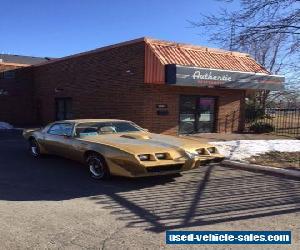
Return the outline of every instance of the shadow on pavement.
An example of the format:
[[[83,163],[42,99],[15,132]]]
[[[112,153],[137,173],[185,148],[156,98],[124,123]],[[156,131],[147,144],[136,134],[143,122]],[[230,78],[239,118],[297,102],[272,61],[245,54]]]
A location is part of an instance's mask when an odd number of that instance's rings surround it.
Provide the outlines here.
[[[38,201],[42,200],[57,201],[78,198],[84,198],[101,205],[110,210],[119,219],[125,221],[128,227],[142,227],[148,230],[158,232],[167,230],[225,222],[300,211],[300,181],[279,176],[275,176],[216,166],[208,166],[184,173],[181,177],[174,178],[165,176],[139,179],[114,178],[110,181],[101,182],[92,180],[83,165],[57,157],[47,157],[37,160],[33,159],[27,154],[25,142],[18,138],[0,138],[0,200],[13,201]]]

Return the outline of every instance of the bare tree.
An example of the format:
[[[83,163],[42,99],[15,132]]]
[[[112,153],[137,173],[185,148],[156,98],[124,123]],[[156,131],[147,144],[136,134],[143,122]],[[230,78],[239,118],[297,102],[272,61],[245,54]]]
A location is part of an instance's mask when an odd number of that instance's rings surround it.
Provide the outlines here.
[[[241,51],[251,54],[257,61],[271,72],[275,74],[282,74],[286,75],[287,81],[287,87],[290,89],[297,89],[300,85],[299,67],[300,55],[300,0],[239,0],[240,9],[236,11],[231,11],[225,8],[220,10],[219,14],[215,15],[202,15],[199,21],[195,21],[191,22],[193,26],[201,28],[203,32],[209,35],[209,40],[217,45],[227,49]],[[266,100],[269,95],[269,91],[258,91],[256,97],[264,105]],[[232,2],[235,0],[218,0],[225,2]]]
[[[298,49],[299,53],[300,17],[300,10],[299,8],[300,0],[239,0],[241,8],[237,11],[231,11],[227,9],[221,9],[218,15],[202,15],[201,20],[197,22],[192,22],[193,25],[199,27],[204,27],[211,35],[211,40],[221,42],[227,47],[233,47],[242,43],[246,43],[251,40],[263,40],[274,35],[285,34],[286,39],[289,40],[289,49]],[[224,2],[232,2],[235,0],[220,0]]]

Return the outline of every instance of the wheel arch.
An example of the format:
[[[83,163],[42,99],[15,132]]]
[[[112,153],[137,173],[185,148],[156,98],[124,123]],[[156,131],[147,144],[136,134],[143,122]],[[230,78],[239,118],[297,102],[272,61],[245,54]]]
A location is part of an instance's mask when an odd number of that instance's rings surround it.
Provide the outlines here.
[[[36,140],[36,138],[32,135],[30,135],[27,140],[29,141]]]
[[[105,171],[105,175],[104,179],[109,179],[111,175],[111,170],[104,156],[100,153],[94,150],[87,150],[84,154],[84,162],[85,160],[86,164],[88,164],[88,160],[87,162],[89,155],[95,154],[93,155],[95,155],[99,158],[100,158],[103,164],[105,169],[106,169]]]
[[[88,150],[84,152],[84,161],[86,161],[87,157],[92,154],[95,154],[99,156],[105,160],[105,157],[100,153],[94,150],[90,150],[92,149]]]
[[[32,134],[27,138],[27,142],[30,143],[33,141],[35,141],[39,147],[41,155],[42,154],[48,154],[50,153],[46,150],[48,149],[45,149],[43,144],[42,143],[38,134]]]

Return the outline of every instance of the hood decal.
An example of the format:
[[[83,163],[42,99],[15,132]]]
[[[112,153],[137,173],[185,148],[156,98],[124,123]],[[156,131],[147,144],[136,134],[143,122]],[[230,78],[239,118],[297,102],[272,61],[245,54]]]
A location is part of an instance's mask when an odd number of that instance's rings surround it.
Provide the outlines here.
[[[148,133],[126,133],[122,134],[117,134],[101,135],[93,137],[86,138],[87,141],[91,141],[97,143],[101,143],[133,152],[141,152],[143,148],[148,148],[152,151],[161,151],[171,149],[175,150],[178,152],[186,151],[185,150],[186,147],[191,148],[203,147],[204,146],[201,142],[194,140],[165,135]]]

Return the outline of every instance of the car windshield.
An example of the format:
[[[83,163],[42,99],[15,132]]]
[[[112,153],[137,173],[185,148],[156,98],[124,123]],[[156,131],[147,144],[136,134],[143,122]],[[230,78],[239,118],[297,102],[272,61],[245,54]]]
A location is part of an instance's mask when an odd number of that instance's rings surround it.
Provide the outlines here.
[[[129,122],[90,122],[88,123],[81,123],[76,126],[76,131],[75,129],[76,136],[82,137],[87,136],[95,136],[103,134],[117,133],[132,132],[142,131],[143,129],[137,125],[133,123]]]

